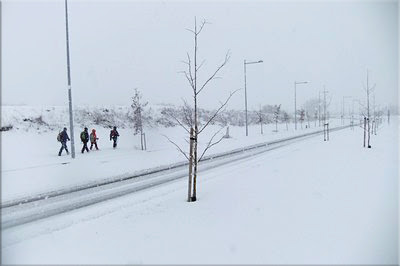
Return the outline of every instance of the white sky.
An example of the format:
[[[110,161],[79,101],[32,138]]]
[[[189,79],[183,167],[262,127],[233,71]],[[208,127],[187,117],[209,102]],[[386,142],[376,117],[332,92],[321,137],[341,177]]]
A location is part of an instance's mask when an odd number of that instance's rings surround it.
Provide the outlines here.
[[[243,60],[252,61],[262,59],[265,63],[247,66],[247,84],[249,109],[257,108],[261,104],[280,104],[289,111],[293,109],[293,81],[310,81],[308,85],[298,85],[298,107],[310,97],[317,97],[324,84],[333,96],[332,108],[340,108],[342,96],[364,97],[362,85],[366,78],[366,68],[370,69],[370,83],[376,83],[376,102],[382,104],[398,104],[398,1],[275,2],[267,1],[202,1],[198,2],[148,1],[79,1],[69,0],[69,16],[73,103],[77,105],[88,104],[94,105],[129,104],[134,88],[139,88],[150,103],[181,103],[181,98],[190,99],[191,91],[185,77],[177,72],[185,69],[184,61],[187,52],[193,52],[193,37],[184,29],[193,27],[194,17],[209,21],[199,38],[199,61],[206,58],[206,64],[199,75],[199,81],[203,81],[223,59],[227,50],[231,50],[231,60],[221,73],[222,79],[216,80],[200,97],[200,107],[213,108],[232,91],[244,87]],[[67,103],[67,86],[64,1],[18,1],[4,0],[2,4],[2,89],[2,104],[62,105]],[[240,109],[244,107],[243,89],[232,98],[229,107]]]

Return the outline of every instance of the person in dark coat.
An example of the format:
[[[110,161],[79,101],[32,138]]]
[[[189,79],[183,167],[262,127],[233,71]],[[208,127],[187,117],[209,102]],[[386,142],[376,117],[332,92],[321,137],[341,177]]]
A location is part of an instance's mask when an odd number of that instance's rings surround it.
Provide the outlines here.
[[[85,127],[83,133],[82,131],[80,137],[83,144],[83,146],[81,152],[82,153],[84,153],[85,149],[88,153],[89,151],[87,144],[89,141],[89,137],[88,128]]]
[[[115,126],[114,126],[110,133],[110,141],[113,140],[113,148],[115,149],[117,146],[117,139],[119,136],[119,134]]]
[[[65,149],[67,153],[68,156],[69,152],[66,144],[70,139],[67,133],[67,128],[64,128],[62,132],[60,132],[58,138],[62,145],[59,151],[58,156],[61,156],[63,150]]]

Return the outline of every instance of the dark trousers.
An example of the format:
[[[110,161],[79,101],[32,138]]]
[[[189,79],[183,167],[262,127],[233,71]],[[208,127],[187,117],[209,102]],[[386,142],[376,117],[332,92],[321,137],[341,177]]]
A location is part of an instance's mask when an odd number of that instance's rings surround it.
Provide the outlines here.
[[[92,150],[93,146],[94,145],[96,149],[97,150],[98,150],[97,141],[93,142],[91,142],[90,150]]]
[[[63,150],[65,149],[68,155],[69,153],[68,149],[66,143],[67,142],[61,142],[62,145],[59,151],[58,155],[61,156]]]
[[[84,153],[85,149],[88,153],[89,152],[88,145],[87,147],[87,142],[83,142],[83,146],[81,152],[82,153]]]
[[[113,138],[113,148],[116,148],[117,146],[117,138]]]

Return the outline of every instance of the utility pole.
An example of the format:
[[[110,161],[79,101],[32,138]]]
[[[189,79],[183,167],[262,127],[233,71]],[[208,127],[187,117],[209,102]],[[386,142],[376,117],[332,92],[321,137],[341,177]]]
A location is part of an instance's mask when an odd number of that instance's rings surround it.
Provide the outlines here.
[[[246,62],[246,60],[244,60],[244,74],[245,92],[245,114],[246,132],[246,136],[248,136],[248,116],[247,99],[247,88],[246,71],[246,65],[250,64],[254,64],[263,63],[263,61],[262,60],[251,62]]]
[[[70,63],[69,40],[68,18],[68,9],[67,0],[65,0],[65,6],[66,26],[66,39],[67,59],[67,68],[68,88],[69,108],[70,131],[71,141],[71,156],[74,160],[75,156],[74,135],[73,119],[72,100],[71,84]]]

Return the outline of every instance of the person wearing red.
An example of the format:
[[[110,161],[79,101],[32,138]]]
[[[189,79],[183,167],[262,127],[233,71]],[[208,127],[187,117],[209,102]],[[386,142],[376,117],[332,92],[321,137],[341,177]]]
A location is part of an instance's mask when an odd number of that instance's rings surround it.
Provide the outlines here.
[[[93,146],[94,145],[97,151],[98,150],[99,150],[97,145],[97,141],[98,139],[96,134],[96,130],[94,129],[92,129],[92,131],[90,135],[90,139],[91,143],[90,150],[92,150]]]
[[[110,141],[113,140],[113,148],[115,149],[117,146],[117,140],[119,136],[119,134],[116,128],[116,126],[114,126],[110,133]]]

